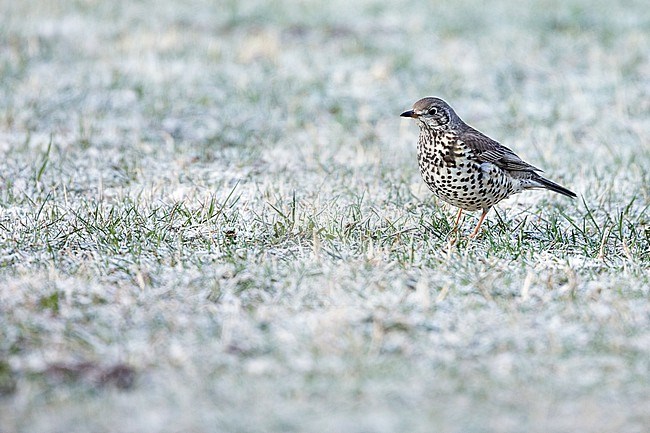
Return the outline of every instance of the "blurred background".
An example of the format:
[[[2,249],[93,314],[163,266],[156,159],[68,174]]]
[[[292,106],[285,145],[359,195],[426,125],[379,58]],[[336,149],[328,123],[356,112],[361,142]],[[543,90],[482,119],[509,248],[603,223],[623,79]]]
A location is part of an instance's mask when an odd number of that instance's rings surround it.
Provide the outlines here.
[[[648,263],[650,259],[650,9],[646,1],[560,0],[482,2],[397,0],[96,1],[0,0],[0,431],[167,431],[373,431],[610,431],[642,433],[648,426],[650,334]],[[398,115],[423,96],[441,96],[468,123],[507,146],[580,196],[574,203],[543,193],[525,193],[504,202],[490,215],[483,240],[456,252],[445,249],[450,210],[436,202],[420,181],[415,154],[417,127]]]

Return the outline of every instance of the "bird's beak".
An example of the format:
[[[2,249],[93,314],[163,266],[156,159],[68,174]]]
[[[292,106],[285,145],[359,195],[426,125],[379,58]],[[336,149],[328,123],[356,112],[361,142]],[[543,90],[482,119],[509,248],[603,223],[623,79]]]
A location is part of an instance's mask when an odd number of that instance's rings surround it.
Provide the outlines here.
[[[408,110],[410,111],[406,111],[400,114],[400,117],[405,117],[416,118],[419,116],[412,110]]]

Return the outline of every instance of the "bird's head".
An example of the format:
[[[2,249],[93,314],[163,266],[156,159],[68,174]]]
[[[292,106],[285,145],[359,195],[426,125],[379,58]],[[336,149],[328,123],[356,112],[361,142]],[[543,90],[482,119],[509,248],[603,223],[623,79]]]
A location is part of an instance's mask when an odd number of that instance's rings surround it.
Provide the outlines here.
[[[434,97],[425,97],[414,104],[412,110],[403,112],[400,116],[413,118],[418,120],[421,127],[426,127],[436,129],[442,129],[455,126],[460,120],[452,108],[442,99]]]

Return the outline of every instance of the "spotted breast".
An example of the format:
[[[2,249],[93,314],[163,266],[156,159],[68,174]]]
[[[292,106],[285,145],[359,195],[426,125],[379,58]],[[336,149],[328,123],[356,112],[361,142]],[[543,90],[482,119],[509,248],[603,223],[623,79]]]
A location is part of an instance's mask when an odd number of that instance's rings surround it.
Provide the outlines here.
[[[488,208],[514,193],[519,192],[523,189],[521,183],[515,179],[508,176],[494,164],[479,162],[471,149],[452,132],[448,131],[439,131],[436,135],[419,135],[417,150],[420,172],[425,183],[438,198],[452,205],[469,211],[473,211]]]

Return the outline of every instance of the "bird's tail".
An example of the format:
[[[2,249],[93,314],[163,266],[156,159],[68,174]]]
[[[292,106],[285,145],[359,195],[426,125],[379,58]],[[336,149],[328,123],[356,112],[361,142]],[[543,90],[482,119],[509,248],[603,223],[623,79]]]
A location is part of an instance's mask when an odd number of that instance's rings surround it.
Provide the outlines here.
[[[534,179],[535,182],[539,183],[540,187],[547,189],[566,196],[571,198],[575,198],[577,197],[575,193],[564,187],[545,178],[541,176],[536,176]]]

